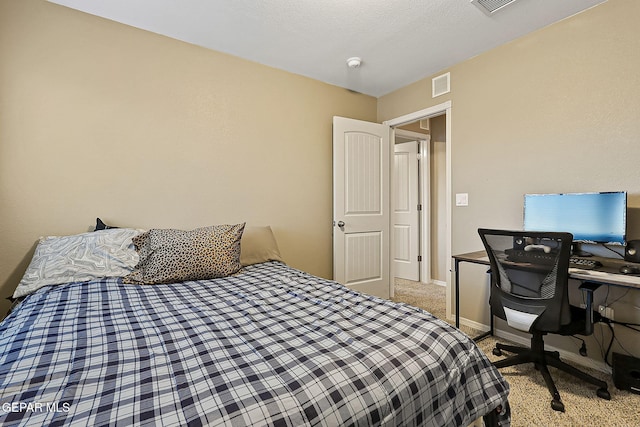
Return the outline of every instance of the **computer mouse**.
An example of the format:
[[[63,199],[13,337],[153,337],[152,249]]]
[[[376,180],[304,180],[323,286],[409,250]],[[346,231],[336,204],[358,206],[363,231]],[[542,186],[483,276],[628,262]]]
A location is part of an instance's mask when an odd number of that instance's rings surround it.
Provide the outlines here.
[[[624,265],[619,268],[619,272],[623,274],[636,274],[640,273],[640,268],[630,265]]]

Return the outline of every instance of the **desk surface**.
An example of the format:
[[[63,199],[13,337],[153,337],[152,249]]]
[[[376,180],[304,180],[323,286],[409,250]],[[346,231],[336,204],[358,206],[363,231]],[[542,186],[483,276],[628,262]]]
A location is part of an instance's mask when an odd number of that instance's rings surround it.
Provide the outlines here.
[[[604,265],[597,269],[587,270],[576,268],[569,268],[569,274],[570,278],[584,281],[591,281],[608,285],[612,285],[640,289],[640,275],[621,274],[617,271],[622,264],[631,264],[623,260],[595,257]],[[488,265],[490,264],[486,251],[482,250],[453,256],[457,263],[462,262],[468,262],[477,264]]]
[[[488,265],[490,264],[488,256],[485,250],[471,252],[463,254],[455,255],[453,257],[456,261],[461,261],[474,263]]]

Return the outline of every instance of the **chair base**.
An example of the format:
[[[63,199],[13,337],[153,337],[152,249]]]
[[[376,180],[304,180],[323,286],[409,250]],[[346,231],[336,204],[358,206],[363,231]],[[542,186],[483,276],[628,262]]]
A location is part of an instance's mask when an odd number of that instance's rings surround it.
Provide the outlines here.
[[[493,355],[502,356],[502,350],[516,354],[505,359],[500,360],[493,363],[497,368],[501,368],[526,363],[533,363],[535,367],[542,375],[548,389],[552,397],[551,408],[557,411],[564,412],[565,408],[562,402],[558,391],[547,367],[552,366],[598,387],[597,392],[597,396],[603,399],[607,400],[611,399],[607,383],[592,376],[560,360],[558,352],[545,351],[544,347],[543,334],[534,334],[531,340],[531,348],[507,345],[498,343],[493,351]]]

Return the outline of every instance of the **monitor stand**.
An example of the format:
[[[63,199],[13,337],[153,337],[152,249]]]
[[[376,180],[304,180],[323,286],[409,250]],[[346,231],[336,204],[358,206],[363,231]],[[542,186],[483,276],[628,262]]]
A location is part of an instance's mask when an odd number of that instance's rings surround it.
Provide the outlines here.
[[[589,252],[582,251],[580,248],[580,244],[575,242],[574,241],[571,245],[571,255],[579,257],[589,257],[593,256],[593,254]]]

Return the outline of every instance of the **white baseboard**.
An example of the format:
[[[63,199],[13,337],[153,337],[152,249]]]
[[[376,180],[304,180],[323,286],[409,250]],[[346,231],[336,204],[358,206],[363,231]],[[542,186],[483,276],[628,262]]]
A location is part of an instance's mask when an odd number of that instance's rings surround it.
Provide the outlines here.
[[[431,284],[439,286],[446,287],[447,285],[446,281],[434,280],[433,279],[430,281],[430,285]]]
[[[612,369],[603,361],[597,361],[588,357],[584,357],[578,354],[557,348],[553,346],[545,346],[546,350],[559,352],[561,359],[583,367],[592,369],[609,374],[612,374]],[[502,330],[494,329],[494,336],[500,338],[513,342],[513,343],[525,346],[530,346],[530,339]],[[481,331],[489,331],[489,326],[464,318],[460,318],[460,324]],[[455,320],[455,318],[449,320]]]
[[[464,318],[460,318],[460,325],[463,325],[474,329],[480,331],[485,332],[490,330],[489,325],[487,325],[473,321],[469,319]],[[455,315],[448,320],[455,322]]]
[[[560,353],[560,358],[567,362],[571,362],[577,365],[610,374],[612,373],[612,369],[602,361],[597,361],[588,357],[581,356],[581,355],[554,347],[546,344],[545,349],[549,351],[556,351]],[[494,336],[505,339],[520,345],[529,346],[530,344],[530,340],[524,337],[501,330],[494,330]]]

